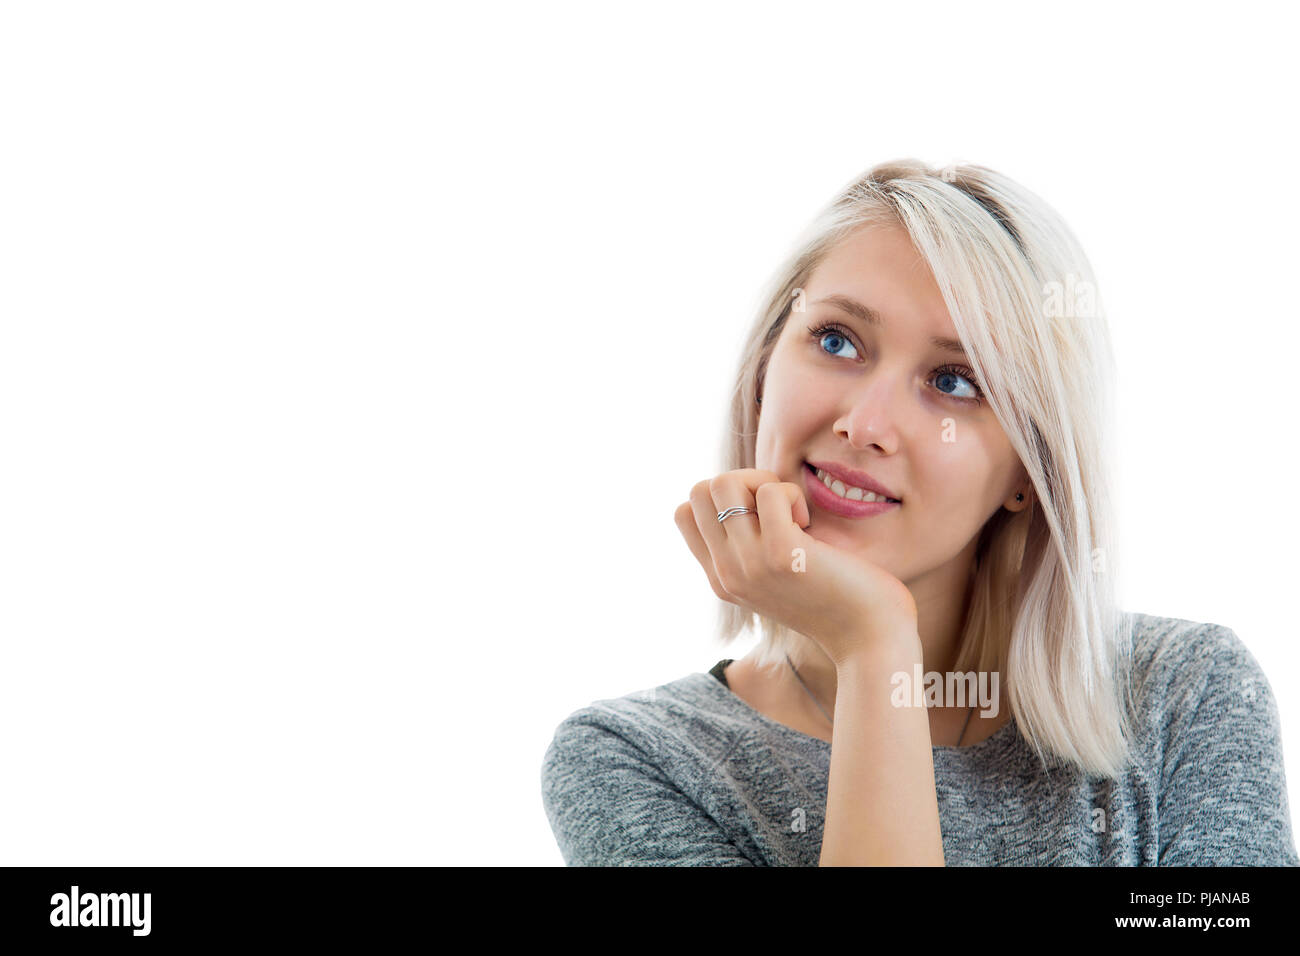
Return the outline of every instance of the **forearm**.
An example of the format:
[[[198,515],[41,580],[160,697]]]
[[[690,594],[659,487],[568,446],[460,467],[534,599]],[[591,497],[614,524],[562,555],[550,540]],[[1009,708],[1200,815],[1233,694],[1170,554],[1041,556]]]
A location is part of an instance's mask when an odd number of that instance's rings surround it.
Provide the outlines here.
[[[914,664],[921,661],[920,642],[906,633],[897,640],[872,643],[871,648],[839,666],[825,822],[820,865],[944,865],[927,708],[914,706],[896,707],[890,703],[891,676],[900,671],[910,675]]]

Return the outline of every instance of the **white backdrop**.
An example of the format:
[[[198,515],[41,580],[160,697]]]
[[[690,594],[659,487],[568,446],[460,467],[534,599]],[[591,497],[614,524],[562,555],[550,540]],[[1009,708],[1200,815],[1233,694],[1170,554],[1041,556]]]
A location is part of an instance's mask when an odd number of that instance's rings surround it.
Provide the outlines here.
[[[1229,18],[1183,5],[655,4],[636,11],[602,4],[224,3],[12,4],[0,12],[0,637],[1,859],[17,865],[364,864],[561,864],[540,800],[539,765],[556,724],[578,707],[702,670],[753,645],[717,646],[712,636],[717,602],[671,518],[694,482],[714,474],[730,376],[761,287],[806,221],[852,176],[887,158],[982,163],[1018,179],[1064,213],[1095,262],[1121,362],[1121,492],[1126,608],[1232,626],[1260,662],[1279,700],[1293,808],[1300,779],[1300,691],[1296,690],[1294,427],[1296,324],[1295,60],[1273,4],[1236,3]]]

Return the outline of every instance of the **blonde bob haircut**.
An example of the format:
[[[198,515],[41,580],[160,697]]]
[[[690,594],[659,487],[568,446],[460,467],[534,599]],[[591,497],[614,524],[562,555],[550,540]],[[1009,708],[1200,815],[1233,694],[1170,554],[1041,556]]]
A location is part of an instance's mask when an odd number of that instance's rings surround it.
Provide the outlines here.
[[[1116,606],[1109,430],[1115,364],[1091,266],[1069,227],[1044,201],[1008,178],[982,166],[958,165],[936,170],[914,159],[876,165],[845,188],[810,225],[764,291],[756,320],[744,340],[723,443],[723,470],[754,468],[759,404],[768,359],[791,311],[802,311],[801,291],[828,252],[857,229],[877,225],[902,226],[931,271],[990,405],[1033,484],[1030,506],[1016,513],[1000,508],[979,531],[969,602],[954,670],[1002,673],[1004,702],[1044,767],[1064,763],[1105,779],[1118,776],[1130,762],[1134,715],[1129,681],[1133,620]],[[804,638],[760,613],[762,638],[755,651],[760,667],[802,657]],[[719,639],[724,646],[753,624],[755,613],[720,601]]]

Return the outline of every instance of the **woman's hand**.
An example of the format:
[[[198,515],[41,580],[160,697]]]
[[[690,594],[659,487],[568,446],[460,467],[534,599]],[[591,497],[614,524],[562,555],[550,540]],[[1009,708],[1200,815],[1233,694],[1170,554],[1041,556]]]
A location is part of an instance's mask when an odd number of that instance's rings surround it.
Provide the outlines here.
[[[896,639],[899,634],[915,633],[918,609],[907,586],[879,566],[815,539],[802,530],[810,524],[810,512],[800,484],[783,482],[771,471],[740,468],[697,483],[675,513],[676,524],[703,568],[717,597],[767,616],[816,641],[837,667],[876,642]],[[719,524],[716,514],[737,505],[756,510],[757,514],[736,515]]]

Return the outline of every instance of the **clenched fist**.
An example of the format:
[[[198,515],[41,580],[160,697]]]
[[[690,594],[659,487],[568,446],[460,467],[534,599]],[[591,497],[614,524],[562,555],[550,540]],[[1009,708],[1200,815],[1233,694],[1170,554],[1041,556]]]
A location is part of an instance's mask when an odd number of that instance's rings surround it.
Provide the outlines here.
[[[719,598],[778,621],[818,643],[837,667],[879,641],[915,638],[917,615],[915,601],[905,584],[875,564],[824,543],[805,533],[812,520],[802,487],[761,469],[738,469],[697,483],[675,513],[676,524]],[[717,513],[741,505],[758,513],[735,515],[719,523]]]

